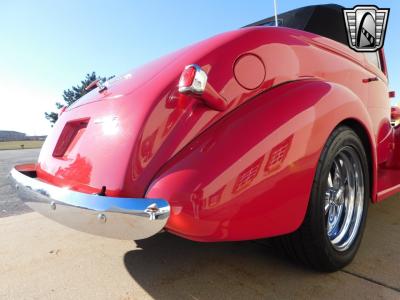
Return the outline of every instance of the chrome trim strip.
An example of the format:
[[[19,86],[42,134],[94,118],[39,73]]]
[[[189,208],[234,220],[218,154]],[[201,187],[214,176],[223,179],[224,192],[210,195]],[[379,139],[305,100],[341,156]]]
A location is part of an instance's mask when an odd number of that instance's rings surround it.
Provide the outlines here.
[[[101,196],[82,193],[71,190],[67,188],[62,188],[49,184],[27,175],[36,171],[19,172],[15,167],[10,173],[10,178],[15,188],[20,199],[34,210],[47,217],[72,228],[92,234],[118,239],[129,240],[135,240],[147,238],[157,233],[163,229],[169,217],[170,211],[170,207],[167,201],[162,199],[132,198],[122,198]]]

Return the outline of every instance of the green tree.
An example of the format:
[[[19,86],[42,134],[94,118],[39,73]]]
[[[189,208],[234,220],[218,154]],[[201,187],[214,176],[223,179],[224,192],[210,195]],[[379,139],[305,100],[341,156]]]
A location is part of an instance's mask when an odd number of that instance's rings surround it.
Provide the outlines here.
[[[63,95],[63,99],[65,103],[56,102],[55,104],[58,110],[65,106],[69,106],[71,105],[84,95],[89,92],[84,89],[95,80],[99,80],[103,82],[114,77],[112,76],[108,78],[99,76],[98,77],[94,71],[90,74],[86,74],[85,79],[81,81],[78,85],[74,86],[70,89],[64,90]],[[53,124],[57,121],[58,117],[58,112],[45,112],[45,118]]]

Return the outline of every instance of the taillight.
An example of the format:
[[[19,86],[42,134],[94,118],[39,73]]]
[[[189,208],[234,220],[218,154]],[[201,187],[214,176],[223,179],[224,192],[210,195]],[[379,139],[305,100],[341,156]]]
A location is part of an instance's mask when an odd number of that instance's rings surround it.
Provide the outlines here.
[[[179,83],[179,87],[187,87],[191,86],[195,77],[196,70],[194,66],[190,66],[185,68],[181,75]]]
[[[207,75],[205,71],[201,69],[201,67],[195,64],[193,64],[185,67],[181,75],[179,82],[178,89],[179,87],[179,92],[183,93],[187,93],[202,94],[206,88],[207,80]]]
[[[207,82],[208,78],[207,73],[199,66],[195,64],[190,65],[186,66],[181,75],[179,82],[178,89],[180,93],[184,94],[188,94],[188,96],[201,100],[205,104],[211,108],[217,110],[222,111],[227,108],[227,103],[225,99],[213,88],[211,84]]]

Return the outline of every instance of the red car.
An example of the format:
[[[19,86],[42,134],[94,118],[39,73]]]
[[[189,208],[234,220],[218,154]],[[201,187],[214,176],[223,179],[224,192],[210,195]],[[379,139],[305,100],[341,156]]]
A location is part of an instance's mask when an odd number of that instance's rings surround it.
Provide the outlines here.
[[[359,246],[365,226],[369,202],[376,203],[400,190],[400,129],[394,123],[400,118],[396,107],[391,114],[390,97],[384,52],[358,53],[348,47],[341,7],[333,5],[307,7],[279,15],[280,27],[274,27],[273,17],[236,30],[225,33],[180,50],[108,82],[95,82],[96,88],[62,112],[51,134],[46,140],[36,164],[16,166],[11,173],[21,199],[38,212],[65,225],[90,233],[121,239],[143,239],[164,230],[191,240],[206,242],[247,240],[273,237],[290,254],[320,270],[331,271],[341,268],[352,260]]]

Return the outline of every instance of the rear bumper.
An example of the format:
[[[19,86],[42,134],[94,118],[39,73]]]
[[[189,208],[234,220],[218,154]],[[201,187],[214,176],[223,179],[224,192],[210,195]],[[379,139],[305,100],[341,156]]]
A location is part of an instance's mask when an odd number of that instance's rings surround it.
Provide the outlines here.
[[[36,178],[36,172],[33,167],[30,169],[25,166],[17,166],[11,171],[10,176],[13,185],[16,189],[19,198],[34,210],[51,219],[65,225],[78,230],[93,234],[117,239],[132,240],[144,239],[157,233],[163,229],[169,217],[170,209],[168,202],[162,199],[130,198],[120,198],[86,194],[73,191],[66,188],[62,188],[43,182]]]

